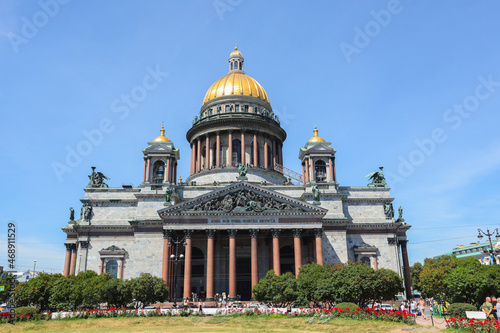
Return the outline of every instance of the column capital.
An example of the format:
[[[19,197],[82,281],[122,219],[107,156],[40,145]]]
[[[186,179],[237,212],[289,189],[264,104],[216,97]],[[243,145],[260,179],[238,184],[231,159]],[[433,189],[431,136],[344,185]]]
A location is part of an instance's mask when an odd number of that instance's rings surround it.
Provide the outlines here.
[[[315,237],[322,237],[323,231],[323,229],[321,228],[315,228],[313,229]]]
[[[292,228],[292,233],[294,237],[300,237],[302,233],[302,229],[300,228],[294,228],[293,230]]]
[[[87,241],[81,241],[79,242],[81,247],[82,248],[88,248],[89,242]]]
[[[169,239],[170,240],[172,232],[172,230],[170,229],[163,229],[163,238]]]
[[[194,230],[190,229],[186,229],[184,230],[185,238],[187,239],[191,239],[194,232]]]
[[[273,238],[278,238],[281,231],[281,229],[271,229],[271,233]]]
[[[207,236],[207,238],[213,239],[215,237],[216,231],[215,229],[208,229],[206,230]]]
[[[391,245],[396,245],[397,243],[397,238],[395,237],[389,237],[388,239],[387,237],[388,244]]]
[[[251,238],[257,238],[259,231],[259,229],[249,229],[250,234]]]
[[[229,229],[227,230],[229,234],[229,238],[235,238],[238,230],[236,229]]]
[[[72,249],[72,245],[74,244],[68,243],[63,244],[65,245],[66,249],[67,251],[68,249],[68,251]]]
[[[408,240],[404,239],[400,239],[402,240],[398,240],[399,245],[403,246],[407,246],[406,245],[408,242]]]

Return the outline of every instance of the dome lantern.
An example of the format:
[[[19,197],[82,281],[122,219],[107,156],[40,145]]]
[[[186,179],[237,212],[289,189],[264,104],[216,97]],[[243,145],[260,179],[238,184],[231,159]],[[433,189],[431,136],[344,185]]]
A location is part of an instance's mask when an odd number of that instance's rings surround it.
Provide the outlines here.
[[[229,73],[237,72],[241,73],[245,73],[243,71],[243,65],[244,59],[240,51],[238,51],[238,47],[235,47],[234,51],[230,54],[228,61],[229,61]]]

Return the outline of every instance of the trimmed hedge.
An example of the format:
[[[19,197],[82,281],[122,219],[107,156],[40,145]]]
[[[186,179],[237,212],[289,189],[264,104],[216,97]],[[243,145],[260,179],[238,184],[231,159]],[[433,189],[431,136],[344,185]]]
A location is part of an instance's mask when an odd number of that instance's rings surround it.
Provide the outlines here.
[[[477,311],[476,307],[470,304],[464,303],[452,303],[454,304],[450,304],[447,308],[447,315],[451,317],[456,317],[456,316],[465,318],[466,316],[466,311]]]
[[[336,308],[340,309],[344,311],[345,311],[348,307],[350,311],[355,311],[358,307],[359,306],[354,303],[348,302],[344,302],[336,305],[335,308]]]

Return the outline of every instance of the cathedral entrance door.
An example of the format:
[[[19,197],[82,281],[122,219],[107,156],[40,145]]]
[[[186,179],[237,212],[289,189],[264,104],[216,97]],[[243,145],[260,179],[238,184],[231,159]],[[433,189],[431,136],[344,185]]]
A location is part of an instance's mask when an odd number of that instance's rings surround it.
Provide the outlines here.
[[[246,301],[250,300],[252,295],[251,286],[251,258],[247,257],[241,257],[243,258],[238,257],[236,261],[237,261],[236,265],[237,287],[237,294],[241,296],[241,301]]]

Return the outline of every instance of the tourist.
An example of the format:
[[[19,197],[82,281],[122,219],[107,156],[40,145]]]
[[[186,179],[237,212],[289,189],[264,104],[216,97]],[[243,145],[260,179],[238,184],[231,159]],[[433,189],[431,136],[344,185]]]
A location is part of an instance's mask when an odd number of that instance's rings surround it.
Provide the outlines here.
[[[426,320],[425,313],[425,301],[422,299],[420,299],[419,302],[419,309],[421,313],[422,318],[425,320]]]
[[[490,297],[486,297],[485,302],[482,304],[480,309],[485,313],[487,318],[489,319],[493,319],[494,318],[492,312],[493,308]]]

